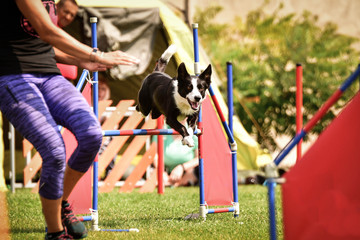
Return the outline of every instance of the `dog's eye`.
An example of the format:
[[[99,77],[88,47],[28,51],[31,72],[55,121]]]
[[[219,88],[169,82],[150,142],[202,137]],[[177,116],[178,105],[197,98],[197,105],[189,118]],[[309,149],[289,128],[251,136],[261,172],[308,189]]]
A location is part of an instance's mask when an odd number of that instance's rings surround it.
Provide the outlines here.
[[[188,90],[192,90],[192,85],[188,85],[187,88]]]

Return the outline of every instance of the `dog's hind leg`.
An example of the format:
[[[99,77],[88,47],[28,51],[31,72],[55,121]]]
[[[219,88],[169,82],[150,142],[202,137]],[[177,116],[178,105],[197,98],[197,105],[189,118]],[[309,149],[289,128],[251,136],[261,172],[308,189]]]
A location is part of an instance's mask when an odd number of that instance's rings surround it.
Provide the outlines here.
[[[161,116],[161,112],[159,111],[157,110],[159,109],[153,108],[151,111],[151,113],[152,119],[156,119],[160,117]]]
[[[139,98],[139,102],[137,106],[136,104],[136,110],[142,114],[144,118],[145,117],[148,116],[151,110],[152,106],[151,100],[147,101],[141,101]]]

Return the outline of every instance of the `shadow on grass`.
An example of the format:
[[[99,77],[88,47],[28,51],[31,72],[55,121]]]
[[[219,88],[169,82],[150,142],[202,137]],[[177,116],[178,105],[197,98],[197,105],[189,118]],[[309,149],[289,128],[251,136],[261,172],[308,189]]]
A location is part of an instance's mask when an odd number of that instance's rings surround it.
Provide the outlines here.
[[[43,228],[28,228],[24,229],[24,228],[13,227],[11,228],[11,232],[12,234],[29,233],[44,233],[45,235],[45,229]]]

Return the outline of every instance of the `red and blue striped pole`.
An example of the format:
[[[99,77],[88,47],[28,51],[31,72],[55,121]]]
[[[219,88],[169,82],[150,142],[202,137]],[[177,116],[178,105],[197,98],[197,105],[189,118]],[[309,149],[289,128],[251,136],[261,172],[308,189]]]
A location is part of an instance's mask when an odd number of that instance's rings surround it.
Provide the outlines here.
[[[229,139],[230,144],[236,144],[232,133],[228,125],[221,109],[219,103],[211,86],[210,85],[209,92],[216,109],[221,121],[227,135]]]
[[[103,136],[124,136],[143,135],[180,135],[180,133],[179,133],[173,129],[133,129],[129,130],[104,130],[103,132]],[[201,132],[198,128],[194,131],[194,135],[198,135],[202,133]]]

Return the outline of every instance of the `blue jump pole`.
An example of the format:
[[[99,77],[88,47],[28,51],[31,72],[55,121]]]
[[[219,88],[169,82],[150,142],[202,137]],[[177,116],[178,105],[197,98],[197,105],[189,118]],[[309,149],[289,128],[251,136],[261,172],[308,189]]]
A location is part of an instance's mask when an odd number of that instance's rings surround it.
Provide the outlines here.
[[[93,207],[92,216],[92,229],[98,231],[99,231],[98,222],[98,156],[96,156],[96,157],[93,164],[93,198],[92,209]],[[94,72],[93,73],[93,108],[95,115],[98,120],[98,72],[96,71]],[[92,35],[91,36],[92,46],[93,48],[97,48],[97,17],[91,17],[90,19],[91,27],[91,31]]]
[[[82,73],[76,86],[76,89],[80,91],[81,90],[83,86],[87,76],[89,75],[89,71],[85,69],[84,69]]]
[[[200,200],[200,207],[199,211],[200,215],[203,219],[206,219],[206,214],[207,214],[205,201],[204,182],[204,171],[203,148],[203,136],[199,134],[198,138],[199,164],[199,178]],[[197,77],[200,73],[199,58],[198,37],[198,25],[199,24],[196,23],[192,24],[193,29],[193,33],[194,55],[194,72]],[[201,108],[199,112],[198,126],[201,130],[203,125],[202,120],[202,110]]]
[[[126,232],[134,231],[139,233],[139,229],[110,229],[106,230],[104,229],[100,229],[98,226],[98,157],[97,155],[93,164],[93,202],[91,219],[92,223],[92,230],[99,231]],[[96,71],[94,72],[93,73],[93,106],[94,112],[97,118],[99,117],[98,110],[98,72]],[[97,48],[97,17],[92,17],[90,18],[92,37],[91,35],[92,45],[93,48]],[[90,220],[90,218],[85,216],[84,220]]]
[[[227,91],[228,109],[229,109],[228,114],[228,119],[230,132],[233,134],[233,117],[234,113],[233,108],[233,67],[231,62],[227,62]]]
[[[275,200],[275,191],[276,183],[270,180],[266,182],[266,183],[268,190],[269,211],[269,216],[270,224],[269,228],[270,234],[270,238],[271,240],[275,240],[277,239],[276,230],[276,219]]]
[[[234,113],[233,106],[233,67],[231,62],[227,62],[227,87],[228,109],[229,131],[230,131],[232,136],[234,136],[233,129],[233,117]],[[233,199],[235,207],[234,215],[234,217],[238,217],[239,215],[238,194],[238,183],[237,178],[238,180],[237,171],[237,148],[233,149],[231,142],[230,142],[230,147],[232,151],[231,153],[232,155],[232,180],[234,199]],[[232,142],[233,144],[235,141]]]

